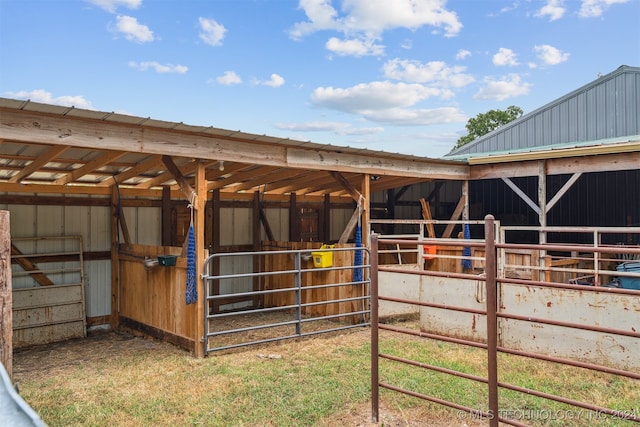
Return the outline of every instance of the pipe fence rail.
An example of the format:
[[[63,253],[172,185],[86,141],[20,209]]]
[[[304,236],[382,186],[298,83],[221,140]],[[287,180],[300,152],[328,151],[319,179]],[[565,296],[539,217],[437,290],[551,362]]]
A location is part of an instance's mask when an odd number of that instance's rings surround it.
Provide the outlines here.
[[[212,254],[205,260],[205,269],[202,277],[205,283],[205,310],[204,314],[205,330],[204,341],[205,355],[213,352],[355,328],[369,325],[369,307],[370,265],[364,262],[370,258],[368,249],[364,247],[321,249],[326,255],[347,252],[361,252],[363,263],[331,266],[308,266],[315,250],[285,250]],[[253,271],[258,265],[263,266],[265,258],[283,256],[293,261],[293,266],[271,271]],[[236,270],[232,273],[214,273],[219,267],[221,261]],[[333,272],[334,281],[319,283]],[[231,306],[226,311],[219,308],[225,304]],[[267,277],[271,285],[264,285]]]
[[[549,244],[528,244],[504,243],[504,233],[496,226],[493,216],[485,217],[485,240],[459,239],[435,239],[419,237],[419,244],[433,244],[439,247],[463,246],[484,251],[484,270],[482,275],[470,270],[461,273],[418,269],[410,270],[391,265],[379,265],[380,243],[401,248],[416,247],[416,239],[382,237],[375,233],[371,233],[371,332],[372,336],[371,355],[372,421],[377,424],[379,417],[380,388],[386,389],[456,409],[488,421],[490,426],[497,426],[501,423],[517,426],[526,426],[517,417],[509,416],[508,411],[500,406],[500,391],[505,390],[557,402],[599,416],[640,423],[639,407],[627,410],[614,409],[505,382],[499,379],[499,354],[507,354],[585,369],[640,381],[640,369],[613,367],[606,363],[594,363],[537,351],[523,350],[502,342],[499,322],[514,321],[532,325],[548,325],[574,331],[584,331],[629,339],[636,347],[640,341],[640,331],[637,312],[640,308],[640,290],[601,286],[598,281],[587,284],[559,283],[550,280],[550,276],[543,267],[549,252],[576,254],[577,252],[590,254],[595,262],[596,277],[613,272],[598,269],[597,263],[602,261],[602,255],[624,254],[623,259],[640,259],[640,246]],[[577,293],[587,292],[627,299],[635,304],[627,313],[620,313],[620,327],[602,327],[596,321],[592,324],[560,320],[549,317],[510,312],[502,306],[501,294],[510,287],[559,290]],[[468,279],[484,282],[486,307],[480,309],[461,306],[455,301],[440,303],[387,296],[379,294],[380,274],[384,272],[453,279]],[[486,376],[474,375],[386,353],[380,350],[380,331],[386,331],[486,350]],[[486,385],[487,399],[485,410],[480,410],[383,381],[380,377],[380,360],[383,360],[449,375]],[[380,304],[394,302],[445,310],[449,313],[468,313],[486,317],[486,336],[482,339],[468,339],[427,330],[410,329],[381,322],[379,316]],[[525,266],[531,270],[541,270],[539,277],[527,278],[507,277],[503,254],[510,250],[528,250],[539,251],[541,263]],[[640,274],[618,271],[614,273],[634,280]],[[638,229],[623,228],[615,232],[638,233]],[[593,269],[586,269],[586,273],[594,273]],[[636,361],[639,354],[631,355]],[[597,236],[599,232],[587,231]]]

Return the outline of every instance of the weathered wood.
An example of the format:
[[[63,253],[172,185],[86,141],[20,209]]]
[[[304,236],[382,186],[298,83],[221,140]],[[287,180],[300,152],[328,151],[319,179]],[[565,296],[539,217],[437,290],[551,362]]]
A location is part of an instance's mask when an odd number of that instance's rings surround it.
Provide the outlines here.
[[[196,200],[193,202],[195,211],[195,253],[196,283],[198,295],[197,301],[195,305],[195,335],[198,345],[196,345],[195,352],[196,357],[204,357],[204,347],[198,343],[204,342],[204,333],[205,327],[204,322],[205,292],[204,281],[200,273],[204,271],[204,262],[206,257],[205,248],[205,206],[207,198],[207,182],[205,174],[205,165],[199,160],[195,174]]]
[[[354,231],[360,218],[361,212],[360,208],[356,207],[356,208],[339,239],[338,243],[342,244],[346,243],[351,235]]]
[[[459,200],[450,219],[452,221],[457,221],[460,217],[464,210],[466,203],[467,198],[463,195]],[[449,238],[456,224],[449,223],[446,227],[441,237],[444,238]]]
[[[43,273],[40,270],[31,260],[26,257],[22,256],[23,254],[12,242],[11,247],[11,256],[12,260],[14,260],[22,267],[24,271],[28,272],[33,279],[41,286],[50,286],[55,284]]]
[[[189,202],[193,202],[192,198],[196,192],[186,180],[182,174],[180,170],[173,161],[170,156],[164,155],[166,156],[162,156],[162,161],[174,178],[180,187],[185,197]]]
[[[41,156],[30,163],[20,171],[12,176],[9,180],[10,183],[19,183],[24,178],[28,177],[42,167],[70,148],[71,146],[59,145],[57,146],[52,146],[43,154]]]
[[[428,202],[423,198],[421,198],[420,201],[422,209],[422,215],[424,220],[430,221],[433,219],[431,213],[430,207]],[[433,223],[426,223],[428,235],[429,238],[434,238],[436,237],[434,228]]]
[[[12,377],[13,355],[13,343],[12,336],[13,332],[12,317],[12,286],[11,263],[10,215],[9,211],[0,210],[0,361],[4,366],[10,379]]]
[[[360,203],[363,196],[357,189],[353,187],[343,175],[338,172],[331,171],[329,172],[333,179],[335,180],[349,193],[356,203]]]
[[[111,327],[113,330],[117,329],[119,322],[119,300],[120,294],[119,290],[120,276],[119,272],[120,268],[119,251],[119,224],[118,219],[120,210],[119,203],[119,195],[117,187],[115,185],[111,190],[111,277]]]

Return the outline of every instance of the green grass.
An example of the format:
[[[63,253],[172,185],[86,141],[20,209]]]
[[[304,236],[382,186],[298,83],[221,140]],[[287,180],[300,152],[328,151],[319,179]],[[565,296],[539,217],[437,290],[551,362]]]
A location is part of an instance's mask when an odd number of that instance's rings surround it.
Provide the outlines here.
[[[168,345],[158,343],[95,359],[88,357],[81,363],[19,375],[21,394],[49,426],[333,426],[339,419],[341,425],[366,425],[370,420],[370,349],[367,330],[335,336],[288,342],[197,359]],[[624,411],[640,411],[640,382],[547,363],[500,355],[499,380]],[[387,361],[381,359],[381,381],[481,410],[487,410],[487,393],[485,384]],[[486,355],[483,351],[425,340],[393,336],[382,339],[380,351],[480,376],[486,376]],[[636,424],[608,418],[586,420],[588,410],[577,420],[541,419],[547,414],[570,410],[566,405],[506,390],[500,390],[500,409],[531,418],[519,420],[535,426],[580,425],[627,426]],[[446,425],[471,421],[456,417],[457,411],[382,388],[381,400],[385,410],[404,420],[432,419]],[[20,367],[20,355],[16,365]]]

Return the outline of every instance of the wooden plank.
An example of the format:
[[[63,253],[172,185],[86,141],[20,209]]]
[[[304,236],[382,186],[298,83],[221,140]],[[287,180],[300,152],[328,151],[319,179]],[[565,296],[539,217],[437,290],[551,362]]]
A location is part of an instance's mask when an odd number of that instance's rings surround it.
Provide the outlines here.
[[[430,221],[433,219],[431,213],[430,207],[428,202],[423,198],[421,198],[420,201],[422,208],[422,215],[424,220]],[[430,238],[434,238],[436,237],[434,227],[432,223],[428,223],[427,226],[428,237]]]
[[[10,183],[19,183],[23,178],[27,178],[32,174],[37,171],[52,160],[70,148],[70,146],[62,145],[49,147],[44,153],[39,155],[37,159],[34,160],[25,167],[20,171],[12,176],[9,180]]]
[[[11,244],[11,259],[16,261],[26,272],[31,272],[30,275],[40,286],[50,286],[55,284],[43,273],[41,272],[39,268],[27,258],[20,255],[24,254],[13,244]]]
[[[463,195],[459,200],[450,219],[452,221],[457,221],[460,217],[463,212],[466,205],[466,196]],[[443,233],[442,238],[449,238],[456,224],[448,224]]]
[[[10,211],[0,210],[0,361],[4,366],[9,377],[12,378],[13,356],[12,299],[12,280],[10,260],[11,247],[10,224]]]

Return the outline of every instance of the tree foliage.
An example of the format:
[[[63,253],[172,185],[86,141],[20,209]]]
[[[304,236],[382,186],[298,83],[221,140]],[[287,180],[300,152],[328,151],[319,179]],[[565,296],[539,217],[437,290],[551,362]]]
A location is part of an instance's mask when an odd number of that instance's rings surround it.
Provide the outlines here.
[[[510,122],[522,116],[524,111],[519,107],[511,105],[505,110],[489,110],[488,112],[478,114],[475,118],[470,118],[465,126],[468,132],[468,134],[459,138],[454,148],[458,148],[496,129],[501,126]]]

